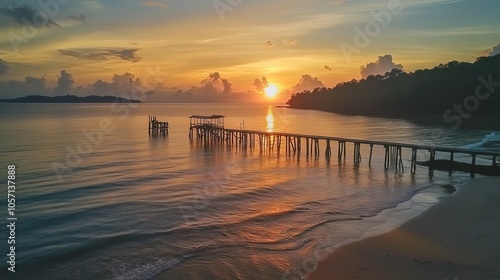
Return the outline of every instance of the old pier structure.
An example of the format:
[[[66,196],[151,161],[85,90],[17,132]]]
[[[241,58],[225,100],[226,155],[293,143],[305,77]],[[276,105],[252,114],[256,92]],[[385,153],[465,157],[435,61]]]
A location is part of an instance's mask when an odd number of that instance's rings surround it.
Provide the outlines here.
[[[240,147],[242,149],[258,149],[262,152],[274,152],[278,155],[283,152],[288,155],[299,157],[304,152],[307,157],[319,158],[322,150],[320,146],[324,147],[324,156],[329,162],[336,152],[338,162],[345,162],[347,155],[347,146],[353,147],[353,163],[358,166],[362,160],[361,150],[363,145],[369,151],[367,163],[371,165],[374,153],[374,147],[382,148],[384,152],[384,170],[394,169],[401,172],[405,171],[403,156],[403,149],[411,152],[410,167],[410,173],[415,174],[417,167],[417,156],[419,151],[425,151],[429,156],[429,175],[433,174],[435,169],[436,153],[449,155],[449,162],[447,169],[451,175],[453,171],[457,170],[454,166],[454,157],[458,154],[469,155],[471,159],[470,168],[471,177],[475,177],[476,160],[478,156],[491,157],[493,168],[497,168],[497,158],[500,158],[500,153],[469,149],[438,147],[426,145],[408,144],[390,142],[376,141],[304,134],[224,128],[224,116],[219,115],[205,116],[194,115],[190,117],[189,139],[211,144]]]
[[[169,126],[169,122],[158,121],[156,117],[157,116],[149,116],[148,129],[148,134],[152,136],[164,136],[168,135]]]

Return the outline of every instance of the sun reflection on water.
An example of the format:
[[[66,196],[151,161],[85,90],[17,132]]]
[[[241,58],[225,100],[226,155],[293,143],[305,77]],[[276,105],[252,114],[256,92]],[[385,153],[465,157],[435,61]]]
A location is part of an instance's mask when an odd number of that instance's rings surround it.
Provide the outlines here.
[[[274,117],[272,108],[271,105],[268,109],[268,112],[266,117],[267,125],[266,130],[267,128],[267,132],[273,132],[275,127],[274,126]]]

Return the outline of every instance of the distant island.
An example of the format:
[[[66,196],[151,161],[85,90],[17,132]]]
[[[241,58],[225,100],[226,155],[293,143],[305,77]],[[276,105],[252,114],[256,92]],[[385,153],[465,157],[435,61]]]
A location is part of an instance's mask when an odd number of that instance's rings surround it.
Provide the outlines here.
[[[459,117],[473,113],[477,115],[500,115],[500,54],[493,57],[480,57],[473,63],[453,61],[446,64],[442,64],[432,69],[418,70],[408,73],[395,69],[383,75],[369,76],[365,79],[351,81],[340,83],[332,88],[317,88],[312,91],[306,91],[294,94],[287,103],[291,108],[304,109],[312,109],[345,114],[402,117],[417,114],[440,114],[451,122]]]
[[[139,100],[128,99],[120,97],[110,96],[102,96],[92,95],[84,97],[80,97],[72,95],[58,96],[51,97],[47,96],[37,95],[30,95],[30,96],[8,99],[0,99],[0,102],[7,103],[111,103],[115,102],[126,103],[141,103],[141,101]]]

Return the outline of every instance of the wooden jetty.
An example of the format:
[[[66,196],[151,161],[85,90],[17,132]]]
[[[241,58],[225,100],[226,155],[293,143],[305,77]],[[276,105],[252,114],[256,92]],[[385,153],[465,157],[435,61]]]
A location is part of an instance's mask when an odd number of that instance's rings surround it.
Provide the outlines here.
[[[148,134],[154,136],[158,136],[160,135],[164,136],[168,135],[169,125],[169,123],[167,122],[158,121],[156,117],[157,116],[149,116],[148,129]]]
[[[202,116],[204,115],[193,115],[189,117],[190,121],[190,126],[189,135],[190,139],[193,139],[193,133],[195,130],[198,138],[200,138],[200,133],[210,134],[211,133],[216,133],[221,132],[216,129],[224,129],[224,116],[220,115]],[[205,134],[203,138],[208,138]],[[220,134],[215,136],[220,137]]]
[[[403,149],[411,151],[410,172],[415,175],[417,167],[417,155],[419,151],[425,151],[429,153],[429,160],[426,164],[429,169],[429,175],[433,175],[435,168],[440,166],[442,162],[436,159],[436,153],[445,153],[449,155],[449,163],[446,168],[450,175],[457,170],[464,171],[464,165],[453,160],[456,154],[470,155],[471,161],[469,171],[473,179],[477,171],[476,160],[478,156],[488,157],[492,159],[491,169],[493,173],[500,174],[500,168],[497,163],[497,159],[500,159],[500,152],[493,152],[470,149],[443,147],[424,145],[354,139],[326,136],[299,134],[294,133],[274,132],[224,128],[224,116],[219,115],[205,116],[194,115],[190,117],[190,126],[189,135],[190,139],[215,144],[239,147],[243,149],[254,149],[258,146],[261,152],[266,151],[274,151],[279,155],[282,150],[288,155],[293,155],[299,157],[304,149],[307,157],[319,158],[321,151],[319,143],[323,143],[325,159],[330,160],[333,155],[334,147],[336,143],[338,162],[345,162],[347,153],[347,143],[353,146],[353,160],[355,165],[360,165],[362,158],[361,148],[363,144],[369,149],[368,164],[371,165],[374,147],[379,146],[385,150],[384,170],[394,169],[404,173]]]

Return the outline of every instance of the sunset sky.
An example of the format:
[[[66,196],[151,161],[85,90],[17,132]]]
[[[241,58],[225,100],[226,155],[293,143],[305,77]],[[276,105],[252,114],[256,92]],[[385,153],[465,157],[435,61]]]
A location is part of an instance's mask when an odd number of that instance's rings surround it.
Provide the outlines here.
[[[262,95],[263,76],[268,84],[278,86],[282,100],[295,90],[311,89],[318,85],[331,87],[340,82],[362,77],[360,67],[367,66],[376,73],[398,67],[408,71],[431,67],[454,60],[473,62],[476,57],[498,53],[500,49],[500,0],[296,0],[292,1],[220,0],[197,1],[193,0],[71,0],[2,1],[0,5],[0,98],[37,94],[36,89],[45,94],[72,93],[83,95],[96,93],[107,94],[133,87],[149,90],[153,100],[162,100],[162,94],[221,94]],[[44,2],[50,3],[49,8],[39,5]],[[346,56],[346,50],[353,51]]]

